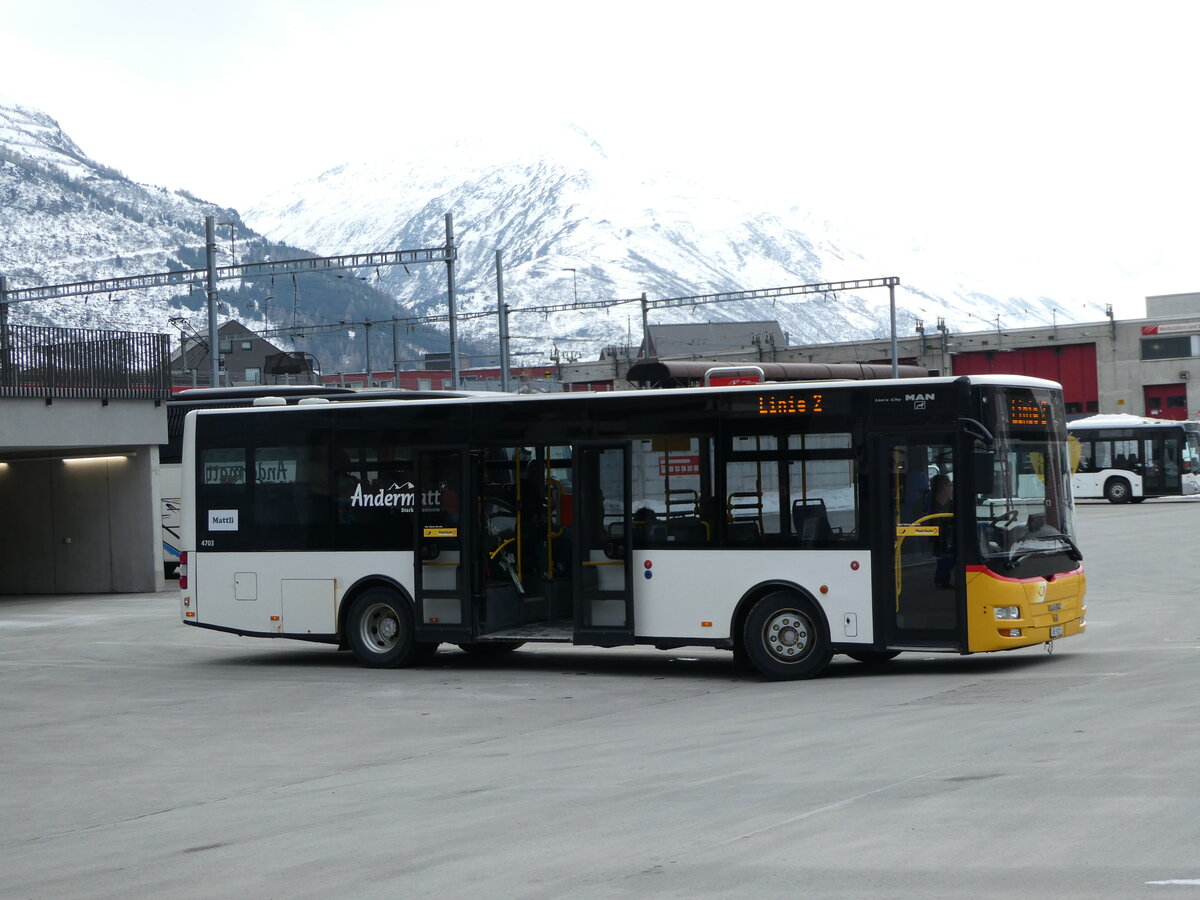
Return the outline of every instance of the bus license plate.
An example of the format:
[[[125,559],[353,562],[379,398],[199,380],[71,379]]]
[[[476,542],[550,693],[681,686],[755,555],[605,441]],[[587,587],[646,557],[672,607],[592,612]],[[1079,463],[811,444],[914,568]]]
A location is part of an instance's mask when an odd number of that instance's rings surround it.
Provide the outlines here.
[[[1063,625],[1056,625],[1051,627],[1050,632],[1050,638],[1056,638],[1063,636]]]

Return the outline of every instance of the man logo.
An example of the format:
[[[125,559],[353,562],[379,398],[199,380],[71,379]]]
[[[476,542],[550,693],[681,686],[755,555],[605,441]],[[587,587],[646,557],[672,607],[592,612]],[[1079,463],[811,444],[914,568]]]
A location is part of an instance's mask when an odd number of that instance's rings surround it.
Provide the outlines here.
[[[917,394],[905,394],[905,401],[926,401],[934,399],[935,395],[932,393],[921,393]]]

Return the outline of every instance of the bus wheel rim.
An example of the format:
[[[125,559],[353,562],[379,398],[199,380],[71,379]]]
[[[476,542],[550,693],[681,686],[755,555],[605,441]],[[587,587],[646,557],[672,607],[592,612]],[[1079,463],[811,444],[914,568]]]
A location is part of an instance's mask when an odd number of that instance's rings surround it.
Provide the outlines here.
[[[364,644],[376,653],[385,653],[395,647],[399,639],[400,631],[399,618],[391,607],[385,604],[374,604],[367,610],[362,619],[361,634]]]
[[[763,634],[763,643],[773,659],[786,663],[794,663],[803,660],[811,649],[813,633],[812,626],[808,618],[797,611],[789,609],[779,611],[770,617],[764,625]]]

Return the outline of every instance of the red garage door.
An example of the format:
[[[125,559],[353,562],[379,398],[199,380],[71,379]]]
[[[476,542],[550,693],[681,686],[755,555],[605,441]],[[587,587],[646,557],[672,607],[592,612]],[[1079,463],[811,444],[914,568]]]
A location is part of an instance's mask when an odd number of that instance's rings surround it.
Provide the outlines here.
[[[954,375],[989,374],[1026,375],[1057,381],[1063,385],[1066,411],[1069,415],[1099,412],[1095,345],[1089,343],[1058,346],[991,351],[976,351],[952,354],[952,371]]]
[[[1187,418],[1187,383],[1160,385],[1144,385],[1144,407],[1146,416],[1164,419],[1183,420]]]

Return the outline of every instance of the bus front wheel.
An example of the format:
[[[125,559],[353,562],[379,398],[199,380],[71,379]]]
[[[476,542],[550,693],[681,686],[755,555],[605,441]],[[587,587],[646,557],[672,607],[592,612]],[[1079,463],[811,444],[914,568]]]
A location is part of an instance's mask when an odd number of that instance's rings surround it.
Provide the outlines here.
[[[742,637],[743,645],[747,658],[761,674],[773,680],[807,679],[821,674],[829,663],[833,653],[821,616],[810,601],[796,593],[781,591],[766,595],[755,603],[746,619]]]
[[[1129,482],[1123,478],[1115,477],[1109,479],[1106,483],[1104,489],[1104,496],[1111,503],[1118,504],[1130,501],[1132,494],[1131,488]]]
[[[414,642],[414,619],[407,601],[396,592],[377,586],[366,591],[353,600],[347,616],[347,642],[358,661],[364,666],[374,668],[390,668],[408,665],[420,660],[422,646]]]

